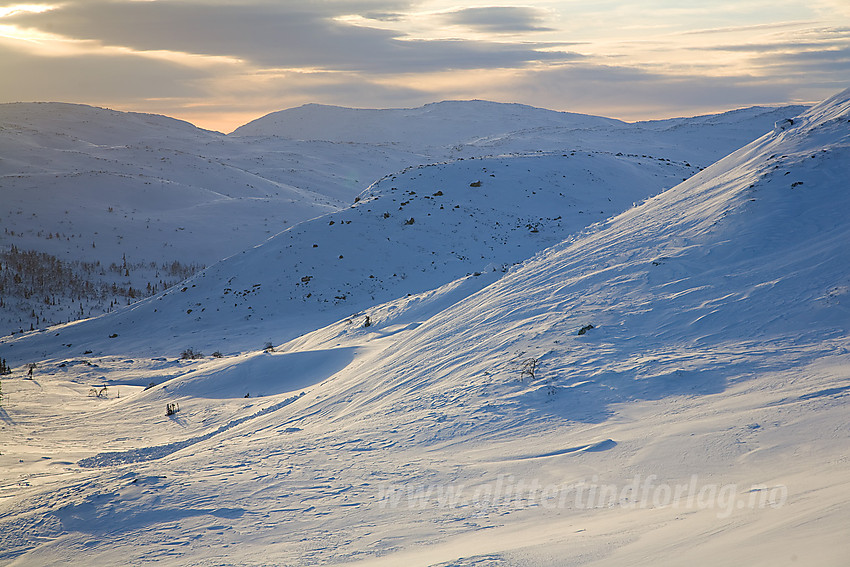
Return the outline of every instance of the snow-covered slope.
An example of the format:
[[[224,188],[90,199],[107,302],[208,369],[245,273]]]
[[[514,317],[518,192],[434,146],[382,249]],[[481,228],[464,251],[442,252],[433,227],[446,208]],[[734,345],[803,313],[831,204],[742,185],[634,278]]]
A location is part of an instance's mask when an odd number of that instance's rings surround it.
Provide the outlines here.
[[[198,129],[189,124],[161,116],[123,113],[80,105],[35,103],[0,105],[0,175],[2,179],[4,240],[21,248],[29,248],[85,261],[120,259],[122,254],[143,260],[169,256],[159,249],[171,247],[174,260],[186,261],[191,254],[197,262],[211,263],[278,232],[286,220],[297,222],[335,209],[334,200],[225,163],[229,142],[223,135]],[[217,223],[224,233],[216,238],[207,224]],[[61,235],[45,243],[47,233]]]
[[[272,113],[238,128],[229,136],[268,139],[323,140],[347,143],[363,143],[407,149],[440,158],[502,154],[583,150],[649,154],[679,161],[690,161],[699,166],[706,166],[770,130],[776,121],[796,116],[807,108],[802,106],[745,108],[720,114],[655,121],[628,123],[601,117],[545,110],[517,104],[504,104],[481,101],[445,101],[409,109],[353,109],[312,104]]]
[[[846,304],[850,274],[850,199],[845,182],[850,171],[850,89],[788,123],[684,183],[590,233],[546,251],[481,292],[428,320],[353,380],[345,374],[323,385],[321,393],[333,399],[336,385],[346,405],[314,404],[353,438],[388,423],[375,437],[394,440],[393,452],[427,447],[429,459],[395,486],[428,488],[429,515],[396,514],[412,548],[427,535],[443,543],[419,548],[424,566],[476,555],[478,562],[573,565],[726,564],[771,565],[794,562],[841,566],[847,551],[844,528],[848,522],[846,459],[850,436],[846,423],[850,316]],[[466,491],[469,506],[441,507],[437,487],[478,486],[478,507],[474,491]],[[615,496],[587,502],[602,486],[615,486]],[[456,522],[462,508],[476,525],[464,530]],[[533,375],[521,372],[529,358],[538,361]],[[514,492],[519,482],[526,483],[521,503]],[[622,492],[634,480],[645,491]],[[448,525],[474,535],[449,535]],[[411,501],[402,488],[401,508]]]
[[[260,348],[199,361],[121,356],[61,357],[70,327],[54,338],[55,352],[39,364],[33,381],[22,379],[21,359],[3,383],[0,525],[0,560],[16,565],[87,563],[362,565],[820,565],[843,566],[848,550],[847,408],[850,316],[844,304],[848,286],[850,90],[835,96],[659,196],[545,250],[491,282],[471,275],[422,294],[400,297],[262,352]],[[341,217],[352,225],[325,224],[328,230],[347,230],[406,188],[411,174],[441,172],[437,165],[384,180]],[[481,187],[460,186],[454,191],[487,190],[494,161],[464,160],[452,180],[474,174]],[[394,227],[393,234],[420,227],[421,212],[434,218],[439,203],[424,199],[402,206],[416,223]],[[10,350],[33,353],[49,343],[45,335],[20,338]],[[103,329],[94,322],[74,327],[92,331],[83,341],[98,341]],[[587,163],[607,155],[537,157]],[[155,316],[147,312],[136,323],[156,336]],[[237,302],[252,302],[250,288],[240,288]],[[281,236],[244,256],[265,254]],[[109,387],[98,396],[85,396],[93,385]],[[165,404],[179,404],[178,412],[164,416]]]
[[[296,225],[263,244],[210,267],[178,287],[119,312],[61,330],[64,342],[76,344],[74,352],[93,351],[100,354],[117,348],[125,352],[174,355],[190,346],[206,351],[251,348],[256,334],[278,343],[381,302],[434,289],[468,274],[498,273],[591,224],[618,213],[692,174],[696,169],[663,159],[584,152],[563,154],[485,158],[414,167],[383,178],[366,190],[350,208]],[[48,356],[56,330],[42,332],[44,348],[37,357]],[[21,361],[24,354],[10,342],[10,357]],[[150,337],[150,327],[159,329],[159,337]]]
[[[793,110],[747,109],[723,115],[630,125],[611,119],[550,111],[519,105],[471,101],[435,103],[414,110],[359,110],[313,105],[276,113],[245,126],[240,132],[270,135],[220,135],[171,118],[57,103],[0,105],[0,189],[5,207],[0,208],[0,262],[5,301],[0,302],[0,335],[96,315],[164,289],[201,267],[246,249],[299,222],[345,207],[375,179],[406,167],[462,157],[583,151],[637,154],[703,166],[769,129],[774,119],[788,117]],[[67,276],[55,280],[46,274],[60,272]],[[317,140],[291,139],[295,135]]]
[[[520,396],[554,395],[560,390],[577,412],[564,414],[571,420],[600,419],[607,399],[619,401],[675,393],[720,391],[730,380],[747,378],[756,362],[770,369],[777,351],[801,349],[801,363],[835,351],[836,344],[846,342],[850,316],[845,300],[850,290],[850,251],[845,244],[850,238],[850,197],[844,180],[850,172],[850,91],[845,91],[672,189],[600,226],[545,251],[479,293],[424,323],[398,354],[399,366],[427,351],[431,360],[457,359],[462,352],[480,366],[466,366],[462,377],[454,372],[445,375],[469,386],[477,375],[482,384],[493,381],[486,375],[507,371],[519,351],[540,358],[546,369],[545,379],[527,389]],[[443,391],[449,384],[425,368],[378,368],[373,374],[386,380],[385,399],[410,400],[423,394],[423,386]],[[422,383],[409,378],[404,389],[393,379],[400,374],[420,376]],[[505,387],[506,403],[521,401],[513,386]],[[740,373],[735,367],[744,360],[748,371]],[[497,401],[496,391],[489,392],[488,403]],[[577,334],[587,324],[594,329]]]
[[[178,282],[197,269],[256,244],[294,224],[346,206],[373,179],[421,158],[402,152],[333,144],[297,144],[287,141],[256,142],[235,140],[166,117],[117,112],[79,105],[51,104],[0,104],[0,246],[3,256],[11,249],[42,254],[37,258],[15,254],[0,258],[0,283],[7,280],[0,306],[0,334],[93,316]],[[74,277],[49,281],[57,266]],[[24,281],[12,282],[18,271]]]
[[[550,150],[576,148],[642,154],[646,153],[679,161],[688,161],[696,166],[705,167],[771,130],[775,122],[796,116],[808,108],[801,106],[778,107],[753,107],[720,114],[664,120],[631,123],[621,127],[602,126],[595,124],[554,125],[523,128],[505,135],[483,136],[465,146],[456,148],[455,154],[488,152],[528,152],[540,149]]]
[[[517,104],[477,101],[445,101],[416,108],[396,109],[358,109],[312,104],[271,113],[236,129],[231,135],[240,136],[277,136],[295,139],[397,145],[415,148],[443,148],[466,144],[482,137],[498,135],[531,128],[562,126],[587,128],[596,127],[617,129],[626,126],[623,122],[607,118],[571,113],[553,111]]]
[[[159,115],[117,111],[80,104],[54,103],[14,103],[0,104],[0,120],[4,139],[8,142],[10,136],[14,134],[19,142],[29,139],[30,149],[50,147],[58,148],[64,145],[68,149],[88,146],[117,146],[142,144],[159,145],[164,141],[172,143],[196,143],[218,138],[221,134],[200,129],[187,122]],[[9,159],[4,151],[3,159]]]

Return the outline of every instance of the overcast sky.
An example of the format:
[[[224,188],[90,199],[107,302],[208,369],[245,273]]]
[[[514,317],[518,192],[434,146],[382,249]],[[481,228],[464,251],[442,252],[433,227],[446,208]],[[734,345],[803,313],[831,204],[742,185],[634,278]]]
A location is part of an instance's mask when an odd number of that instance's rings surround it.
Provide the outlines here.
[[[484,99],[609,116],[628,120],[689,115],[751,105],[817,101],[850,86],[850,0],[769,0],[536,0],[533,5],[507,1],[455,2],[444,0],[239,0],[75,0],[6,4],[0,0],[0,101],[62,101],[165,114],[225,132],[265,113],[310,102],[375,108],[416,106],[445,99]]]

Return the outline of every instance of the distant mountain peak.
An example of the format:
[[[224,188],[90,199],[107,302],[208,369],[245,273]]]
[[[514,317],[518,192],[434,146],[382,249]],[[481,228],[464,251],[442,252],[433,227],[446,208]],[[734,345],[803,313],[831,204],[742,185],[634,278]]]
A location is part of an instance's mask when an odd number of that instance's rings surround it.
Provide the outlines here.
[[[313,103],[271,113],[238,128],[230,135],[239,136],[269,137],[274,136],[292,139],[363,143],[402,143],[414,146],[437,146],[462,140],[506,134],[517,130],[558,126],[578,128],[624,124],[616,119],[548,110],[515,103],[502,103],[479,100],[446,100],[412,108],[368,109],[351,108]]]

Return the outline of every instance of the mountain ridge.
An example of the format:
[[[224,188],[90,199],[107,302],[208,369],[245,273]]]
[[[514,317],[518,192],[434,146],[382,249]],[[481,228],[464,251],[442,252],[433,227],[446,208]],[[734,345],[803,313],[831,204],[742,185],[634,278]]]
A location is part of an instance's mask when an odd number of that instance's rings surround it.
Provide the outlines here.
[[[106,338],[95,320],[24,337],[2,346],[24,352],[3,384],[4,404],[0,419],[6,444],[0,458],[0,559],[24,566],[89,561],[111,566],[133,562],[236,564],[467,566],[499,565],[623,567],[675,562],[700,567],[717,565],[844,564],[850,501],[846,465],[850,436],[847,426],[850,298],[850,195],[845,188],[850,160],[850,89],[802,114],[777,123],[771,131],[670,188],[610,218],[599,218],[558,240],[512,267],[453,280],[436,289],[390,299],[324,325],[318,320],[296,322],[304,332],[281,344],[247,323],[240,329],[255,345],[200,359],[142,354],[133,350],[161,329],[139,318],[136,343]],[[536,203],[546,219],[566,208],[569,181],[539,176],[548,198],[538,197],[541,185],[520,185],[502,169],[527,177],[533,159],[554,173],[570,167],[593,176],[615,164],[674,171],[688,166],[663,156],[576,153],[473,159],[406,170],[382,179],[349,208],[301,226],[300,230],[346,231],[371,218],[377,238],[395,235],[380,223],[392,222],[399,232],[415,230],[445,202],[479,192]],[[259,297],[248,282],[205,307]],[[323,254],[335,268],[337,250],[311,238],[303,254]],[[274,246],[267,244],[240,255],[257,265]],[[79,354],[89,340],[115,345],[97,353]],[[489,204],[502,216],[515,204],[504,198]],[[22,379],[26,359],[38,362],[33,380]],[[169,300],[194,293],[188,285],[170,291]],[[545,224],[521,237],[545,236],[554,226]],[[124,310],[125,316],[157,304],[148,300]],[[221,271],[240,273],[230,261]],[[612,192],[625,182],[615,177]]]
[[[106,312],[175,283],[188,272],[163,268],[179,264],[189,272],[255,245],[292,225],[345,207],[374,180],[405,167],[488,156],[586,151],[591,154],[633,154],[702,166],[771,127],[782,111],[775,117],[760,110],[741,111],[741,116],[688,127],[695,120],[683,118],[675,129],[652,130],[602,119],[502,103],[454,101],[434,104],[402,112],[418,114],[415,124],[377,109],[369,120],[376,125],[417,131],[408,140],[389,145],[361,142],[301,141],[275,137],[237,137],[204,131],[174,119],[63,103],[8,104],[0,108],[0,177],[6,210],[0,210],[0,247],[43,255],[44,269],[50,261],[102,291],[73,297],[27,285],[13,285],[15,292],[0,316],[0,333],[20,332]],[[423,144],[418,132],[423,124],[440,133],[442,145]],[[334,121],[326,117],[314,125],[339,138],[345,137]],[[4,266],[22,265],[32,258],[10,257]],[[483,118],[490,135],[476,129]],[[565,123],[569,126],[551,126],[552,116]],[[13,281],[13,272],[0,275]]]

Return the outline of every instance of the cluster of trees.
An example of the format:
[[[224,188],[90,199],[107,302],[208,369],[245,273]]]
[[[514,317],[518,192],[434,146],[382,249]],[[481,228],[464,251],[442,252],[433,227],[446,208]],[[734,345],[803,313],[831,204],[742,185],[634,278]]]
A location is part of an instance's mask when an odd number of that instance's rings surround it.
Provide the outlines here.
[[[120,264],[112,262],[108,268],[109,272],[129,278],[131,270],[142,270],[155,271],[155,277],[161,278],[153,284],[149,280],[144,288],[136,288],[123,282],[109,281],[107,270],[102,267],[100,262],[64,261],[47,253],[30,250],[21,250],[13,245],[8,251],[0,251],[0,296],[28,299],[32,297],[43,298],[45,304],[56,305],[55,295],[60,295],[73,301],[101,299],[112,297],[141,298],[155,293],[189,277],[205,266],[193,263],[185,264],[178,261],[164,262],[158,265],[153,262],[128,263],[125,256]]]
[[[22,250],[13,245],[8,250],[0,250],[0,308],[18,307],[18,311],[30,314],[30,325],[52,324],[85,317],[84,304],[89,311],[88,316],[110,311],[116,306],[150,296],[187,278],[204,267],[198,264],[175,261],[158,263],[152,262],[129,262],[126,257],[107,266],[100,262],[66,261],[47,253],[31,250]],[[61,321],[55,318],[59,311],[64,313]]]
[[[81,262],[66,262],[43,252],[18,250],[14,245],[8,251],[0,252],[0,297],[16,297],[28,299],[34,296],[45,298],[45,302],[50,304],[50,296],[58,290],[62,290],[62,294],[76,300],[97,296],[109,291],[80,275],[82,269]]]

